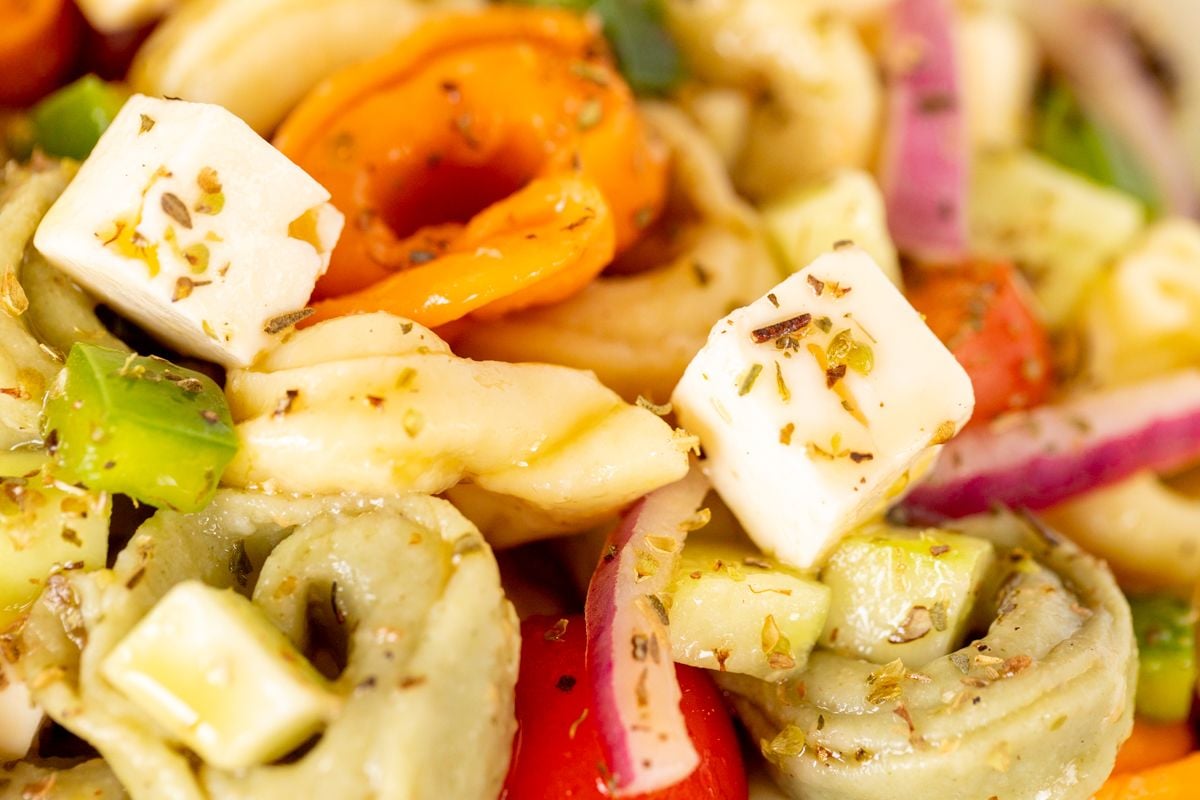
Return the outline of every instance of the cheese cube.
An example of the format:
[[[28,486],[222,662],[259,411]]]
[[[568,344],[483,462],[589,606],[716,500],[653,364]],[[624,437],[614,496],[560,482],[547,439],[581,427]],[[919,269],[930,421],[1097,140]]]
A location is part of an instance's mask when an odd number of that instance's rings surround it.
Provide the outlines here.
[[[318,277],[325,271],[344,218],[328,203],[329,193],[236,117],[218,106],[133,96],[122,108],[70,185],[42,220],[33,243],[49,260],[102,299],[181,352],[214,361],[228,367],[247,365],[268,348],[290,314],[305,306]]]
[[[334,712],[337,702],[320,675],[277,628],[246,599],[230,590],[220,590],[189,580],[172,588],[103,661],[100,668],[105,679],[208,763],[222,769],[237,769],[265,763],[284,755],[308,739]]]
[[[968,419],[974,404],[971,380],[864,250],[844,245],[791,276],[764,297],[722,319],[712,330],[705,346],[688,367],[672,398],[681,425],[699,436],[706,456],[704,470],[756,544],[786,564],[806,569],[818,562],[847,531],[882,509],[918,473],[928,469],[941,443],[952,437]]]

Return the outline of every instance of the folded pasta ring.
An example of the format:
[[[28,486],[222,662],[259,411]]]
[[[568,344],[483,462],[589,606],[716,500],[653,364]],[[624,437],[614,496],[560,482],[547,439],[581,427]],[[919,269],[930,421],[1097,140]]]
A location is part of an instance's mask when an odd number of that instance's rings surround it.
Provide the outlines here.
[[[455,319],[491,301],[447,296],[436,286],[413,277],[451,263],[455,274],[469,267],[486,276],[488,284],[512,296],[543,280],[540,292],[522,297],[517,306],[558,299],[583,286],[612,258],[612,243],[604,241],[603,222],[610,208],[617,250],[626,247],[658,213],[665,190],[665,155],[645,135],[631,94],[606,57],[599,33],[574,14],[500,7],[477,14],[441,17],[425,24],[389,54],[338,74],[307,97],[280,129],[275,144],[331,191],[334,202],[350,219],[327,275],[318,284],[316,298],[329,298],[370,288],[370,295],[353,296],[319,314],[329,316],[352,310],[389,310],[432,326]],[[559,249],[590,238],[570,267],[549,276],[529,276],[523,262],[542,257],[517,244]],[[489,224],[489,235],[479,236],[479,209],[494,222],[511,218],[511,225]],[[553,220],[532,231],[521,222],[531,216]],[[583,198],[594,183],[602,200]],[[582,202],[581,213],[566,213]]]
[[[954,652],[911,672],[898,662],[883,666],[829,652],[815,651],[804,673],[794,681],[777,685],[734,674],[718,676],[753,735],[760,740],[777,781],[805,800],[879,800],[902,797],[942,800],[1032,797],[1030,786],[1042,800],[1086,800],[1100,786],[1112,768],[1117,749],[1131,731],[1137,662],[1128,608],[1106,565],[1049,531],[1004,512],[991,517],[960,521],[963,532],[992,540],[999,554],[990,597],[980,597],[989,620],[986,633]]]
[[[512,709],[519,645],[515,615],[500,586],[497,566],[478,531],[444,500],[413,495],[383,501],[346,497],[320,499],[274,498],[223,490],[205,511],[190,515],[162,511],[141,527],[110,571],[65,573],[34,609],[19,641],[18,670],[26,677],[38,703],[57,722],[94,745],[134,800],[166,800],[373,797],[390,800],[490,800],[499,791],[508,763],[515,726]],[[314,626],[307,604],[318,597],[332,613],[347,661],[333,685],[341,707],[312,748],[288,762],[229,772],[195,761],[100,675],[100,663],[173,586],[195,578],[213,587],[253,589],[254,603],[299,647],[307,646]],[[12,773],[21,779],[73,785],[86,778],[98,787],[111,786],[100,765],[92,763],[61,773],[28,765]]]

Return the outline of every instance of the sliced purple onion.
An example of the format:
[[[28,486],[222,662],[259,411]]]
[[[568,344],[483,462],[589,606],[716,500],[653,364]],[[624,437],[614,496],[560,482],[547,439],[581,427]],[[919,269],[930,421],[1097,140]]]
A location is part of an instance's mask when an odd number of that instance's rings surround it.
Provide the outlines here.
[[[687,778],[699,764],[699,757],[689,736],[679,705],[681,693],[670,651],[667,614],[659,596],[668,586],[688,531],[696,526],[709,485],[698,469],[693,469],[685,478],[645,496],[627,511],[609,540],[588,588],[585,611],[587,634],[587,666],[593,686],[593,708],[605,756],[613,778],[614,796],[623,797],[664,789]]]
[[[1142,383],[1080,396],[1062,403],[1006,414],[985,427],[968,429],[947,444],[929,478],[910,492],[901,506],[914,520],[956,518],[984,511],[997,504],[1034,509],[1045,508],[1080,493],[1124,479],[1141,470],[1170,471],[1200,460],[1200,370],[1186,370]]]
[[[967,252],[966,204],[968,171],[968,144],[962,94],[962,82],[953,30],[953,13],[947,0],[897,0],[891,12],[887,62],[890,68],[889,108],[884,147],[882,182],[886,200],[889,228],[900,251],[926,262],[951,262],[960,260]]]

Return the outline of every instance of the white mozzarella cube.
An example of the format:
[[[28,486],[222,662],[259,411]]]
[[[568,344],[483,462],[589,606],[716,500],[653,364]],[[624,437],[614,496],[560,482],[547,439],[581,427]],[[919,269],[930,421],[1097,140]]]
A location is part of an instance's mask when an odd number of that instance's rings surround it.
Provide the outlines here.
[[[785,563],[802,568],[812,567],[850,530],[900,494],[909,480],[930,466],[940,444],[953,436],[969,418],[975,401],[968,375],[869,256],[858,247],[843,246],[794,274],[762,298],[720,320],[676,387],[672,400],[682,426],[699,436],[705,452],[704,470],[756,544]]]
[[[44,713],[33,704],[27,686],[14,674],[10,666],[0,657],[0,760],[7,761],[18,760],[25,757],[44,721]]]
[[[33,243],[48,259],[102,299],[181,352],[229,366],[246,366],[273,343],[272,321],[303,307],[324,270],[343,223],[343,216],[329,204],[330,193],[237,118],[218,106],[135,96],[128,101],[69,186],[40,223]]]

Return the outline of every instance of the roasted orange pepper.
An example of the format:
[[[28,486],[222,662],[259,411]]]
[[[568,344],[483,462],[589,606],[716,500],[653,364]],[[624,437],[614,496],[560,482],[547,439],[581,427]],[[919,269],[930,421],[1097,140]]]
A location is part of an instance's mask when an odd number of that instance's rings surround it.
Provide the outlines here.
[[[1193,800],[1197,795],[1197,789],[1200,785],[1200,754],[1195,752],[1180,759],[1136,772],[1113,775],[1094,796],[1092,800]]]
[[[1134,728],[1130,737],[1122,746],[1118,753],[1114,774],[1132,773],[1181,759],[1195,749],[1195,736],[1187,722],[1165,724],[1149,722],[1140,718],[1135,720]]]
[[[613,257],[614,228],[607,204],[594,183],[572,176],[539,179],[475,216],[435,260],[392,274],[389,278],[353,293],[319,302],[305,324],[362,310],[386,310],[430,326],[440,326],[475,311],[486,317],[529,306],[556,301],[584,287]]]
[[[492,312],[557,301],[582,287],[659,214],[666,191],[666,153],[644,132],[633,97],[608,58],[598,31],[582,18],[563,11],[497,6],[475,14],[442,16],[425,24],[385,56],[339,73],[308,96],[281,127],[275,144],[331,191],[334,203],[349,220],[329,269],[316,288],[317,319],[362,310],[389,310],[435,326],[485,308]]]
[[[72,62],[79,39],[80,29],[77,12],[68,0],[0,0],[0,77],[0,106],[29,104],[54,88]]]

